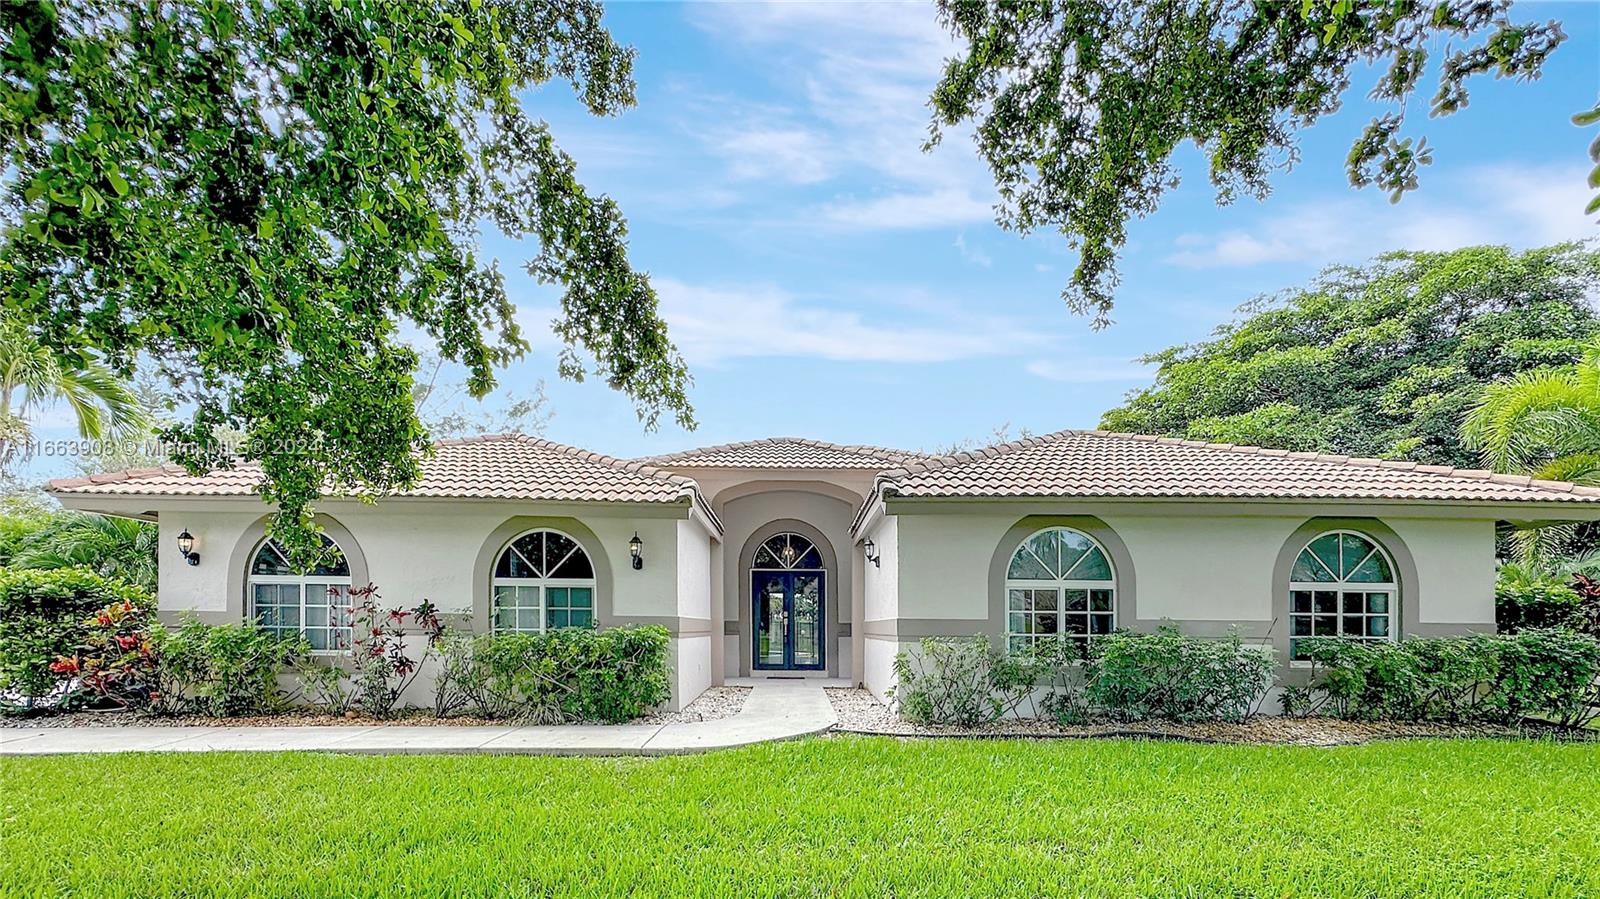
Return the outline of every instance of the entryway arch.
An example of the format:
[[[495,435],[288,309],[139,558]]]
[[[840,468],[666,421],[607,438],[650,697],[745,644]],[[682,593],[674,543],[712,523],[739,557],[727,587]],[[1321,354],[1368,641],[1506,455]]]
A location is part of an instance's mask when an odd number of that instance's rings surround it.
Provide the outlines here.
[[[837,557],[829,541],[817,528],[797,520],[776,520],[756,530],[747,540],[740,554],[739,565],[742,613],[741,645],[742,667],[754,674],[777,671],[822,672],[829,670],[832,636],[837,629],[837,611],[834,593],[839,573]]]

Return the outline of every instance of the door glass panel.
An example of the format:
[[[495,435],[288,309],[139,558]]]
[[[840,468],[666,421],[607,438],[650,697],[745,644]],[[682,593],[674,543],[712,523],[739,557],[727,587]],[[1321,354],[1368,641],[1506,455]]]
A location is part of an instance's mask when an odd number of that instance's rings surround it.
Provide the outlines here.
[[[793,616],[794,644],[793,664],[797,667],[819,667],[822,663],[822,610],[821,578],[817,574],[793,576]]]
[[[787,618],[785,610],[785,576],[780,574],[758,573],[755,578],[755,608],[754,612],[756,636],[754,664],[759,667],[782,667],[785,663],[785,646],[787,630]]]

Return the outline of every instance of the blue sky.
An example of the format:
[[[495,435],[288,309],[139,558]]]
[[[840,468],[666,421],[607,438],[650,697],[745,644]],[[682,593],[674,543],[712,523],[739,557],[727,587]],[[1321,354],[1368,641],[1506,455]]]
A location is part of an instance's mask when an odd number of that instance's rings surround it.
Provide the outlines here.
[[[783,434],[926,449],[990,435],[1002,423],[1036,432],[1095,425],[1101,413],[1151,378],[1134,360],[1145,353],[1204,337],[1250,297],[1304,282],[1322,267],[1394,248],[1444,249],[1484,242],[1529,246],[1597,233],[1583,214],[1586,133],[1568,122],[1600,93],[1600,4],[1519,5],[1517,17],[1560,19],[1570,37],[1537,83],[1473,81],[1470,108],[1451,118],[1427,120],[1427,80],[1408,114],[1436,151],[1420,190],[1393,207],[1382,194],[1349,188],[1342,165],[1350,143],[1378,107],[1363,100],[1373,75],[1359,75],[1344,110],[1303,135],[1301,163],[1276,179],[1272,197],[1218,208],[1200,155],[1189,147],[1180,157],[1184,182],[1151,218],[1132,225],[1112,327],[1098,332],[1063,306],[1058,294],[1075,261],[1060,236],[1044,232],[1024,240],[992,224],[993,185],[965,134],[951,134],[933,154],[920,151],[929,118],[925,100],[951,47],[928,4],[620,4],[609,5],[605,23],[637,51],[638,106],[617,118],[589,118],[558,82],[526,98],[532,113],[547,120],[589,188],[613,195],[629,220],[632,263],[653,278],[674,338],[690,363],[699,430],[644,433],[628,401],[599,382],[567,383],[555,375],[555,344],[547,329],[558,295],[521,272],[531,250],[495,236],[483,249],[499,259],[535,348],[504,375],[514,388],[546,380],[553,414],[547,437],[622,456]],[[64,436],[58,409],[41,420],[41,436]]]

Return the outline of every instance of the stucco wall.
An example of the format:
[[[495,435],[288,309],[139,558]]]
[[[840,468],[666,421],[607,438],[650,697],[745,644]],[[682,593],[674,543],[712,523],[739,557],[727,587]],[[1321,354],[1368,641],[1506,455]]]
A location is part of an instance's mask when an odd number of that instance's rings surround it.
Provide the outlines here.
[[[1140,620],[1271,624],[1278,587],[1274,582],[1274,566],[1288,539],[1308,520],[1307,516],[1176,515],[1116,514],[1102,510],[1098,517],[1125,545],[1131,559],[1136,590],[1134,615]],[[990,618],[991,563],[1001,539],[1024,516],[1012,510],[993,514],[903,514],[898,518],[898,615],[901,638],[917,628],[905,623],[940,619],[957,631],[963,621],[975,625]],[[1412,604],[1421,622],[1493,627],[1493,521],[1378,516],[1375,520],[1394,531],[1416,563],[1418,584],[1401,602]],[[1065,505],[1058,508],[1030,510],[1036,515],[1075,515],[1082,510]],[[879,602],[869,584],[869,602]],[[1125,571],[1118,570],[1119,584],[1127,580]]]
[[[429,503],[412,500],[375,504],[327,502],[319,509],[352,535],[367,563],[367,574],[389,606],[408,606],[429,598],[445,613],[471,613],[475,581],[489,582],[491,564],[503,540],[490,550],[488,563],[480,568],[478,561],[493,533],[514,518],[527,517],[546,519],[558,530],[567,522],[577,522],[593,536],[575,533],[597,566],[606,565],[613,588],[607,602],[614,617],[676,617],[679,613],[678,539],[679,519],[591,513],[535,504]],[[162,543],[159,607],[165,610],[189,609],[243,614],[243,570],[265,513],[248,508],[231,512],[200,512],[187,509],[159,509]],[[173,548],[176,534],[188,528],[203,559],[199,566],[186,566]],[[644,569],[632,570],[627,543],[636,530],[644,544]],[[688,551],[706,565],[704,545]]]

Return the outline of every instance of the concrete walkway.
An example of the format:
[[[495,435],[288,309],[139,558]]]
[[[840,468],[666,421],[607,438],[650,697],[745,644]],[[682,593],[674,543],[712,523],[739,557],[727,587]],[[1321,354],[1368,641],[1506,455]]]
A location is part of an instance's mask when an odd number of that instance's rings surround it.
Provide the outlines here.
[[[797,737],[826,731],[836,725],[836,717],[820,683],[782,682],[756,685],[738,715],[705,722],[658,725],[480,726],[403,726],[164,727],[158,726],[32,728],[0,728],[0,756],[81,753],[244,751],[313,751],[372,754],[475,753],[570,755],[663,755],[692,753]]]

